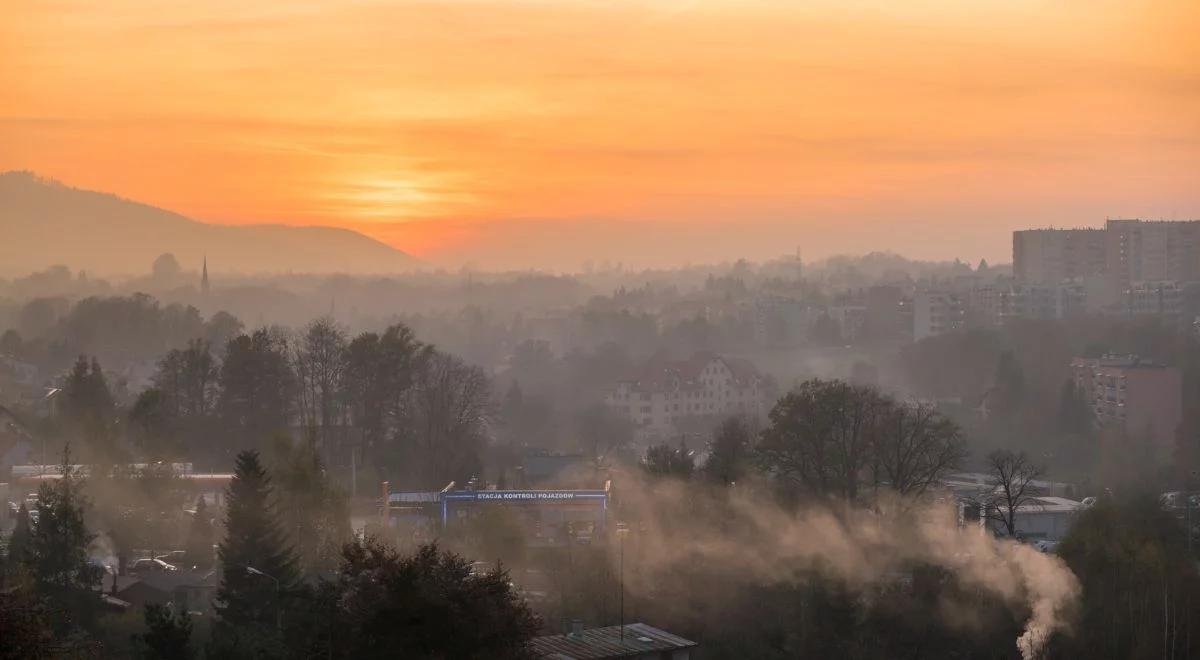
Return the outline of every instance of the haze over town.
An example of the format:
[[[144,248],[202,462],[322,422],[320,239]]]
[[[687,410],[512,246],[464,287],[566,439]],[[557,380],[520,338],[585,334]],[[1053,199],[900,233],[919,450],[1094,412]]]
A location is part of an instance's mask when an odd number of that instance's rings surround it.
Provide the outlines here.
[[[1162,0],[919,2],[722,0],[391,0],[175,3],[0,2],[0,657],[243,660],[412,658],[417,660],[1174,659],[1200,656],[1200,399],[1200,4]]]

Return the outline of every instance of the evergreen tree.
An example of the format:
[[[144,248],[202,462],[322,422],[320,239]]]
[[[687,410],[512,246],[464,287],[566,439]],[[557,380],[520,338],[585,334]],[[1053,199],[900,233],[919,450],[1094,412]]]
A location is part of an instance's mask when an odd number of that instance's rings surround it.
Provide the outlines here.
[[[734,416],[724,420],[715,432],[708,446],[708,458],[704,466],[704,473],[709,480],[723,486],[733,484],[750,468],[752,447],[751,446],[752,436],[749,426],[743,418]]]
[[[190,647],[190,638],[192,630],[192,622],[186,613],[175,614],[170,607],[148,602],[144,610],[144,620],[147,631],[135,637],[136,656],[142,660],[186,660],[194,656]]]
[[[27,563],[37,589],[48,601],[52,610],[51,620],[57,634],[61,635],[91,625],[99,605],[99,593],[94,589],[100,582],[102,569],[89,561],[88,548],[95,537],[86,527],[83,514],[87,503],[81,492],[82,483],[71,467],[69,449],[64,452],[61,478],[51,484],[45,482],[39,490],[39,514],[37,523],[31,527]]]
[[[18,511],[14,529],[9,539],[7,555],[6,572],[11,573],[17,572],[21,567],[26,566],[29,562],[31,535],[29,512],[24,502],[22,502]]]
[[[79,434],[85,441],[85,458],[90,461],[112,459],[115,451],[113,425],[115,414],[115,404],[102,369],[95,358],[90,359],[81,355],[75,363],[64,385],[60,401],[60,412],[71,430]]]
[[[219,657],[251,655],[279,655],[282,642],[278,635],[289,596],[294,594],[299,582],[297,561],[278,522],[270,479],[256,451],[243,451],[237,455],[235,476],[228,490],[225,540],[219,545],[218,555],[224,573],[217,597],[218,620],[214,627],[214,643],[210,653]]]
[[[336,569],[341,548],[351,537],[348,508],[344,494],[331,483],[319,456],[312,444],[305,444],[293,450],[283,437],[276,447],[277,458],[272,464],[278,490],[281,522],[287,532],[302,571],[310,573]]]
[[[432,545],[421,546],[413,556],[403,556],[371,539],[346,545],[343,551],[343,560],[337,581],[319,586],[308,612],[312,624],[289,634],[290,656],[349,659],[402,658],[417,660],[456,659],[522,660],[533,657],[527,643],[536,633],[541,622],[516,592],[506,571],[497,569],[480,574],[473,572],[470,561]]]
[[[647,474],[658,477],[673,477],[686,480],[690,478],[695,468],[693,452],[688,450],[682,438],[679,447],[673,447],[666,443],[650,446],[647,450],[641,465]]]

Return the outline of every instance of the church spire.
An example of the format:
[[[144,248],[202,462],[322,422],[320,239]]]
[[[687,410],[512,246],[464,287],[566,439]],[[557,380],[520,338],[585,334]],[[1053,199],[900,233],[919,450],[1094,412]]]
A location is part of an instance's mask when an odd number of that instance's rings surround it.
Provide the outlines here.
[[[210,287],[207,266],[207,259],[205,254],[203,261],[201,285],[201,293],[207,295]]]

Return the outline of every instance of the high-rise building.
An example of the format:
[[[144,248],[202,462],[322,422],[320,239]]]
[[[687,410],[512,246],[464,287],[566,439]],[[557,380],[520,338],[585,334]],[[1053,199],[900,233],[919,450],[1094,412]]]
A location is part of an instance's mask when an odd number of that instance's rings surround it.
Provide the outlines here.
[[[1107,221],[1105,230],[1106,242],[1106,270],[1117,290],[1123,290],[1135,282],[1194,281],[1200,278],[1200,221],[1148,221],[1123,219]]]
[[[1013,261],[1014,275],[1017,281],[1024,284],[1057,284],[1065,280],[1080,279],[1103,274],[1106,268],[1106,231],[1099,229],[1033,229],[1013,232]]]

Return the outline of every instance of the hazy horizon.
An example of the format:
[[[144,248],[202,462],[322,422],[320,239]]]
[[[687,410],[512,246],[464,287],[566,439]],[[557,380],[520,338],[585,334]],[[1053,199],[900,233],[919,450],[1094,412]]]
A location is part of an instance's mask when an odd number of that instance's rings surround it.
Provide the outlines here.
[[[806,5],[727,1],[599,4],[587,2],[310,2],[280,6],[216,3],[184,8],[121,0],[115,3],[8,4],[0,40],[0,170],[29,170],[80,188],[109,192],[209,223],[317,225],[350,228],[441,267],[578,269],[587,261],[661,267],[710,260],[714,254],[761,258],[802,250],[809,258],[886,249],[918,259],[1009,260],[1009,231],[1027,227],[1101,225],[1106,217],[1200,218],[1200,46],[1193,37],[1200,13],[1195,4],[1106,2],[1048,8],[1034,3],[911,3],[901,7],[866,1]]]

